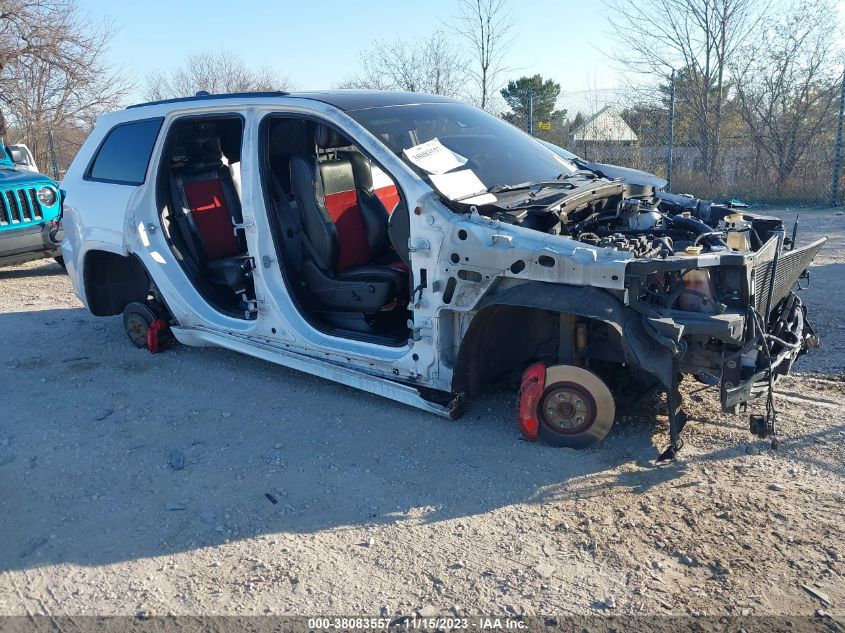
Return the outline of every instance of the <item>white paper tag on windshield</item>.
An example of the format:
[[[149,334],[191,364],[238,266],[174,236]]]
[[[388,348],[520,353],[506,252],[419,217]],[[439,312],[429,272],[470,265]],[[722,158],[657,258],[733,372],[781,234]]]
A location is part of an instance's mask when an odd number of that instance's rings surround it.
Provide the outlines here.
[[[450,173],[442,174],[433,174],[430,178],[435,187],[444,195],[451,200],[459,200],[463,201],[468,198],[481,196],[487,193],[484,185],[472,170],[466,169]]]
[[[453,152],[443,145],[435,138],[431,140],[416,146],[403,150],[404,154],[408,160],[430,174],[442,174],[465,164],[468,159]]]

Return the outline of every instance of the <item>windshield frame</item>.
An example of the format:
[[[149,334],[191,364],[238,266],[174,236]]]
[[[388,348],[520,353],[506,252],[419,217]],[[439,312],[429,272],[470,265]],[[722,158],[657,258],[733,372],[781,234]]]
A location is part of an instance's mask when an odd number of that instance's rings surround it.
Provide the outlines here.
[[[7,149],[4,145],[0,145],[0,167],[7,167],[12,169],[16,168],[16,165],[12,159]]]

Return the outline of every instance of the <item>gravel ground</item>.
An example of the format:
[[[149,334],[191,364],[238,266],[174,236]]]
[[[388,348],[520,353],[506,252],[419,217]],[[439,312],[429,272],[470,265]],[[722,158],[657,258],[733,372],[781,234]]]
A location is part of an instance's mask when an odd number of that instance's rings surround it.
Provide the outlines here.
[[[722,415],[711,392],[686,397],[691,418],[680,462],[659,468],[650,462],[665,443],[665,420],[654,402],[626,412],[603,443],[583,452],[522,442],[515,427],[513,394],[494,394],[476,402],[460,422],[451,422],[316,378],[221,350],[178,347],[155,356],[129,346],[119,318],[96,319],[82,309],[60,267],[46,260],[0,271],[0,614],[391,614],[400,613],[593,614],[784,614],[845,613],[845,543],[843,539],[845,360],[845,216],[817,211],[804,213],[804,238],[828,234],[832,239],[812,270],[812,285],[804,295],[825,347],[799,360],[798,375],[783,381],[778,399],[782,445],[776,452],[747,433],[745,418]]]

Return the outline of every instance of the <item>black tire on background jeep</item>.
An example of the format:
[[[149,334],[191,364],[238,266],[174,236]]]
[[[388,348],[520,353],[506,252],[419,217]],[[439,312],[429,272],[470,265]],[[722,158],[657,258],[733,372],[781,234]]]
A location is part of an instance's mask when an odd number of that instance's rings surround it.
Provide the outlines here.
[[[54,261],[64,269],[66,270],[66,265],[63,256],[59,255],[54,257]]]

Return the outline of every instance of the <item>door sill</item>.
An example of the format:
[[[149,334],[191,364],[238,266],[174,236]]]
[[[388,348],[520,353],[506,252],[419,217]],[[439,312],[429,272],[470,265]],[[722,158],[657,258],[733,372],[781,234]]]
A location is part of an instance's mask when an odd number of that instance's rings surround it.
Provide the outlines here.
[[[356,368],[341,365],[325,360],[301,354],[267,343],[242,336],[215,332],[200,328],[172,327],[173,334],[183,344],[200,347],[207,346],[218,346],[321,377],[377,395],[444,417],[451,418],[454,414],[453,408],[423,399],[416,387],[364,372]]]

